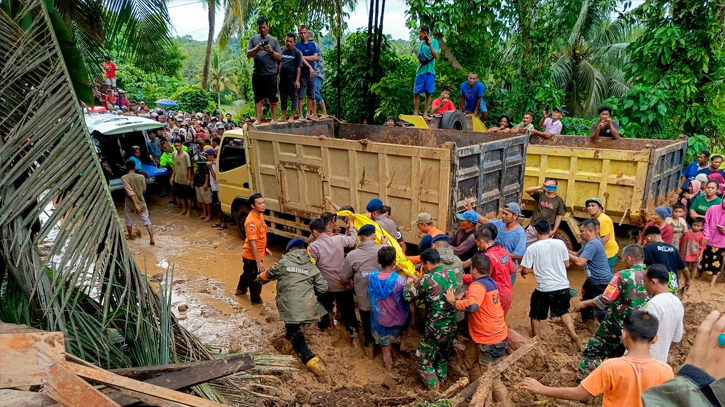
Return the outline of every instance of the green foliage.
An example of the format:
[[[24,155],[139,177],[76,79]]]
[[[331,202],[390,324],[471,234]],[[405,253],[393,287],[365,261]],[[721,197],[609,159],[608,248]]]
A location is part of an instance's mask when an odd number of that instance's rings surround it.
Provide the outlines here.
[[[197,86],[189,86],[175,92],[171,97],[179,106],[179,109],[186,111],[193,111],[200,112],[204,110],[212,110],[213,106],[213,99],[210,93],[203,89]]]
[[[415,57],[408,55],[404,55],[396,58],[396,69],[391,73],[383,77],[378,83],[373,85],[371,90],[376,96],[379,101],[375,114],[376,123],[383,121],[389,116],[397,116],[402,113],[408,113],[413,111],[413,96],[411,90],[411,85],[415,80],[416,69],[418,61]]]
[[[162,98],[168,98],[175,92],[188,86],[179,79],[154,73],[147,73],[141,69],[135,66],[124,64],[119,64],[117,74],[117,86],[125,90],[129,99],[133,103],[144,100],[147,104],[151,104],[155,101]]]
[[[686,155],[687,155],[686,160],[687,163],[697,161],[698,157],[701,152],[708,149],[708,145],[710,140],[706,136],[697,134],[688,138],[688,145]]]
[[[586,120],[582,118],[575,118],[565,117],[561,119],[562,125],[562,134],[571,135],[575,135],[590,136],[590,129],[593,122],[597,122],[599,119],[597,118],[593,120]]]

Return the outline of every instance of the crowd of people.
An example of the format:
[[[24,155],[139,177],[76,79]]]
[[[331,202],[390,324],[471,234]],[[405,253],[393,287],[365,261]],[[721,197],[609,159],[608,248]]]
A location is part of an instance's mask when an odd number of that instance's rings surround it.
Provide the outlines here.
[[[391,346],[409,329],[418,328],[423,335],[414,356],[423,382],[434,390],[447,378],[447,361],[459,335],[473,341],[478,348],[479,374],[484,374],[505,355],[508,338],[506,316],[512,301],[514,283],[519,270],[523,279],[533,274],[537,285],[530,299],[531,335],[540,335],[542,321],[551,318],[561,319],[573,343],[580,347],[571,312],[580,312],[582,321],[596,325],[596,330],[582,351],[578,375],[581,386],[569,389],[548,388],[529,378],[523,387],[541,394],[576,400],[605,393],[604,405],[641,405],[642,392],[675,377],[667,362],[671,343],[682,341],[684,309],[680,301],[698,270],[713,273],[713,283],[722,266],[722,244],[725,240],[725,205],[718,202],[701,218],[686,218],[683,206],[657,208],[642,232],[642,240],[619,249],[611,217],[606,215],[603,201],[596,196],[585,202],[591,218],[578,224],[583,247],[576,252],[568,249],[562,240],[554,238],[564,214],[564,202],[556,193],[556,180],[547,180],[543,185],[525,190],[536,204],[528,228],[520,226],[521,207],[515,202],[506,203],[500,219],[490,219],[474,211],[467,199],[465,211],[456,215],[460,226],[452,237],[435,227],[431,214],[421,212],[411,224],[424,235],[418,247],[420,255],[403,257],[415,265],[415,272],[407,272],[400,266],[400,252],[405,252],[397,225],[389,218],[390,208],[377,198],[370,201],[362,215],[349,206],[341,207],[326,198],[336,213],[325,213],[309,222],[310,236],[308,247],[301,238],[290,240],[282,259],[270,267],[265,267],[266,233],[264,196],[257,194],[250,197],[251,214],[245,223],[244,269],[236,295],[250,295],[253,304],[261,304],[262,284],[277,279],[277,304],[291,348],[315,374],[325,377],[324,363],[307,346],[301,325],[315,323],[322,332],[330,329],[332,316],[338,314],[352,343],[367,352],[380,345],[385,368],[393,368]],[[573,264],[583,267],[587,278],[580,293],[571,286],[566,269]],[[494,399],[502,401],[508,397],[499,377],[493,379]],[[614,265],[619,258],[624,268],[615,272]],[[572,308],[572,298],[581,294],[581,300]],[[347,224],[343,231],[337,224],[338,218]],[[675,238],[679,239],[679,247],[672,244]]]

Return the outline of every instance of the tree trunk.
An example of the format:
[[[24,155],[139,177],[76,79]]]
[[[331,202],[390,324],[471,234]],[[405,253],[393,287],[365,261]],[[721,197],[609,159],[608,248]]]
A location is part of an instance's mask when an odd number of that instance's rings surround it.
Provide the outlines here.
[[[380,13],[378,13],[378,0],[376,0],[376,24],[373,51],[372,70],[371,77],[372,75],[371,86],[379,80],[380,73],[379,65],[383,32],[383,24],[385,4],[385,0],[382,0],[382,4],[380,8]],[[376,99],[374,94],[370,89],[369,93],[367,117],[369,123],[373,123],[375,110],[375,101]]]
[[[365,104],[369,104],[370,92],[370,86],[372,85],[370,72],[372,68],[372,43],[373,35],[374,13],[374,8],[377,0],[370,0],[369,16],[368,25],[367,37],[366,52],[366,60],[367,60],[365,73],[364,73],[366,82],[365,86],[366,86],[365,98],[367,103]],[[367,113],[366,111],[361,119],[367,119]],[[375,19],[375,25],[377,22]]]
[[[462,70],[463,68],[461,64],[459,63],[447,45],[445,41],[441,38],[436,38],[438,41],[440,48],[443,52],[448,60],[454,68],[458,70]]]
[[[208,77],[210,60],[212,51],[214,31],[215,21],[215,15],[216,3],[214,0],[210,0],[207,6],[209,7],[208,15],[209,29],[204,63],[203,68],[201,83],[201,87],[206,90],[207,88]]]
[[[337,49],[337,75],[336,79],[337,93],[337,102],[336,115],[339,120],[341,120],[341,78],[342,74],[341,63],[341,47],[342,25],[342,0],[338,0],[337,19],[337,30],[338,28],[336,45]]]

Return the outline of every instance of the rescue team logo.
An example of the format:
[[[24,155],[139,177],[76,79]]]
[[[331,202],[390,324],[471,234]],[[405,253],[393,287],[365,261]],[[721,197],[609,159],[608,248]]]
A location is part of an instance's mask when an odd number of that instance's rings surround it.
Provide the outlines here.
[[[254,233],[255,229],[255,225],[252,221],[249,225],[249,232],[247,233]]]
[[[301,268],[295,267],[288,267],[285,269],[289,272],[297,273],[305,275],[309,275],[309,270]]]

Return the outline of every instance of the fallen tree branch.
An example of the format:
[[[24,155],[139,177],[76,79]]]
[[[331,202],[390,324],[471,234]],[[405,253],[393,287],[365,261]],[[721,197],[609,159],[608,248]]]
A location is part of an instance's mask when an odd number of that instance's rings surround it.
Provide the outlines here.
[[[491,379],[504,371],[514,363],[527,354],[540,342],[539,337],[535,337],[530,341],[497,364],[491,372],[491,373],[483,376],[466,387],[455,397],[451,399],[449,405],[452,407],[456,407],[463,403],[467,399],[475,394],[478,388],[482,384],[490,389],[491,385]],[[486,390],[486,397],[488,394],[488,390]]]

